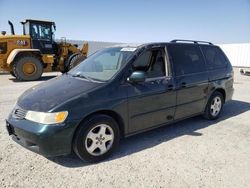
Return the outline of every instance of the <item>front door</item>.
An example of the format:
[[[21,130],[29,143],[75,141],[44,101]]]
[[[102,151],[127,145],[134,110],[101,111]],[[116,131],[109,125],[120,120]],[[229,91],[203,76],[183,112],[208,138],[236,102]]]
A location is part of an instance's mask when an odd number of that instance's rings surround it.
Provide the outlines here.
[[[130,133],[136,132],[156,126],[164,124],[173,120],[176,102],[176,92],[175,92],[172,78],[168,76],[166,69],[167,65],[167,61],[164,48],[157,48],[148,50],[143,53],[134,61],[133,66],[134,71],[138,70],[146,72],[146,81],[142,83],[137,83],[131,84],[128,88],[128,99],[129,121],[129,125]]]
[[[38,49],[40,50],[42,54],[52,54],[54,53],[52,39],[51,29],[51,25],[49,24],[32,23],[30,27],[30,32],[32,44],[32,48],[34,49]]]

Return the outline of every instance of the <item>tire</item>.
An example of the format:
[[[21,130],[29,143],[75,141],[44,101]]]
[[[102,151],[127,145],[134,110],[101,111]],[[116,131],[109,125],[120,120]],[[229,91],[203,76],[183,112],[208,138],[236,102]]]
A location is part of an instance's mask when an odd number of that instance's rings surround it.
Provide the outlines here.
[[[80,159],[93,163],[101,161],[109,157],[118,146],[119,145],[120,135],[119,127],[117,123],[114,119],[109,116],[105,115],[95,115],[88,119],[87,121],[83,122],[77,130],[74,137],[73,144],[73,149],[76,154]]]
[[[86,57],[81,54],[75,54],[70,60],[68,67],[68,72],[70,70],[82,62]]]
[[[67,58],[66,59],[64,63],[64,70],[60,72],[64,73],[69,71],[69,65],[71,60],[76,54],[69,53]]]
[[[10,75],[16,78],[16,77],[13,71],[10,71]]]
[[[31,81],[36,80],[40,78],[43,72],[43,67],[41,62],[36,56],[32,55],[22,55],[14,61],[13,68],[14,75],[15,75],[18,80],[27,81]]]
[[[221,93],[217,91],[215,91],[211,96],[209,99],[205,109],[204,115],[203,113],[204,118],[211,120],[217,119],[219,116],[222,110],[224,103],[224,98],[222,94],[223,93]]]

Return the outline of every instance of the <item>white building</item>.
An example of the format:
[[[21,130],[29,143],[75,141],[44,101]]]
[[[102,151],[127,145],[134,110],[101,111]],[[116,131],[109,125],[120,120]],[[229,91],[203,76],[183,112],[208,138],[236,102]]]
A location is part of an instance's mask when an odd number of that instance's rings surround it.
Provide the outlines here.
[[[237,44],[218,44],[225,53],[229,59],[231,63],[234,67],[249,67],[250,69],[250,43],[239,43]],[[81,47],[83,43],[89,42],[89,49],[88,56],[101,49],[107,47],[115,45],[120,43],[105,42],[93,41],[86,41],[74,40],[70,40],[68,41],[74,44],[78,44]]]
[[[109,42],[93,41],[89,41],[73,40],[67,40],[67,42],[74,44],[76,44],[80,47],[78,48],[82,48],[82,46],[84,43],[88,43],[89,45],[88,52],[88,56],[96,52],[97,51],[106,47],[113,46],[118,44],[122,44],[120,43]]]
[[[250,43],[239,43],[237,44],[223,44],[219,45],[221,48],[225,53],[229,59],[231,63],[234,67],[249,67],[250,69]]]

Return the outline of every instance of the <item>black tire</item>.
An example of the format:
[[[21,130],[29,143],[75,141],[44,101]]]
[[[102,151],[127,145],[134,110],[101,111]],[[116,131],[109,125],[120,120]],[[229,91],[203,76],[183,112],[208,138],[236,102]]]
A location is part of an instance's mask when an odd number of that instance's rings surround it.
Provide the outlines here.
[[[64,73],[69,71],[69,66],[70,62],[72,59],[76,54],[69,53],[68,56],[64,62],[64,70],[60,72]]]
[[[224,98],[222,94],[223,93],[221,93],[217,91],[215,91],[210,97],[207,103],[204,114],[203,113],[203,117],[209,120],[213,120],[218,118],[222,110],[224,103]],[[219,107],[215,109],[214,110],[212,106],[216,105],[213,103],[216,101],[218,102],[219,100],[221,101],[221,105],[217,105]]]
[[[13,71],[10,71],[11,76],[15,77],[16,79],[16,77]]]
[[[75,54],[70,60],[68,67],[68,70],[70,70],[82,62],[86,57],[81,54]]]
[[[41,62],[36,56],[32,55],[22,55],[15,60],[13,64],[13,70],[14,74],[18,80],[27,81],[31,81],[36,80],[40,78],[43,72],[43,67]],[[27,68],[25,70],[25,66],[29,68]]]
[[[96,115],[91,117],[80,125],[80,126],[76,131],[73,142],[73,149],[77,156],[82,160],[84,160],[93,163],[101,161],[109,157],[118,146],[119,145],[120,135],[119,127],[117,123],[114,119],[109,116],[105,115]],[[98,131],[99,126],[105,125],[109,125],[107,126],[112,129],[113,132],[110,134],[111,133],[107,133],[111,135],[113,134],[113,140],[109,142],[108,139],[104,139],[100,141],[100,139],[103,136],[99,137],[100,128]],[[96,147],[95,151],[94,149],[92,155],[87,149],[89,142],[91,143],[89,149],[93,143]],[[102,144],[105,145],[105,148],[109,148],[105,153],[101,154],[101,150],[98,146],[101,146]],[[91,140],[93,139],[88,138],[88,135],[94,132],[97,129],[97,133],[93,133],[98,135],[93,137],[95,141]],[[105,138],[106,133],[103,137],[104,138]],[[107,129],[104,130],[107,132]],[[110,130],[109,128],[108,131]]]

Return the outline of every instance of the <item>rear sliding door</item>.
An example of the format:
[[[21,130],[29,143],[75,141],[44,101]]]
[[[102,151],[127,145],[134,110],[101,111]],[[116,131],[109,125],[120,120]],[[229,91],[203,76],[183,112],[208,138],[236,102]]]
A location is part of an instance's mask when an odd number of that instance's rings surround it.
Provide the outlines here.
[[[205,63],[199,46],[191,44],[173,44],[169,44],[168,47],[169,56],[173,67],[177,92],[177,105],[174,119],[179,119],[194,115],[203,112],[205,104],[208,91],[208,73],[206,69]]]

